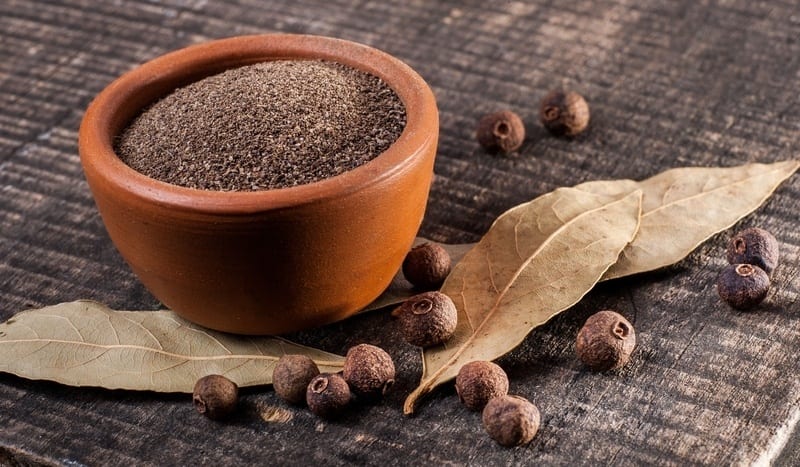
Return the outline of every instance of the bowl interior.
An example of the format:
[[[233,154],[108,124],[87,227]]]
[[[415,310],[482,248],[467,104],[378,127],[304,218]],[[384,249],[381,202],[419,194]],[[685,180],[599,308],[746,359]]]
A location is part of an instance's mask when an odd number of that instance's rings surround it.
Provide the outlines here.
[[[402,62],[378,50],[348,41],[318,36],[296,35],[257,35],[231,38],[193,46],[157,58],[122,76],[99,95],[90,107],[83,121],[80,134],[81,144],[90,147],[82,161],[88,170],[103,171],[117,188],[138,197],[177,209],[215,213],[248,213],[312,202],[360,189],[404,169],[412,160],[422,141],[437,137],[438,123],[435,102],[430,90],[419,75]],[[122,162],[114,152],[114,139],[144,108],[177,88],[235,67],[272,60],[309,60],[314,59],[333,61],[379,76],[395,91],[405,106],[407,122],[402,134],[388,149],[367,163],[339,175],[308,184],[278,189],[244,192],[202,190],[183,187],[156,180],[139,173]]]

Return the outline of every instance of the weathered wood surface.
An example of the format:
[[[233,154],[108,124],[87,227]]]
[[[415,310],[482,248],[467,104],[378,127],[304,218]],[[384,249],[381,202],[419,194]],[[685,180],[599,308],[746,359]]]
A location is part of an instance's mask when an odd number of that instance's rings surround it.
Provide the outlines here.
[[[149,309],[159,306],[134,277],[110,243],[83,180],[76,150],[77,128],[85,106],[111,79],[145,60],[187,44],[231,35],[277,31],[331,35],[371,44],[396,55],[418,70],[435,89],[441,111],[441,145],[423,235],[451,243],[476,241],[503,210],[559,186],[600,178],[642,178],[672,166],[724,165],[800,158],[800,10],[796,2],[587,0],[574,2],[274,1],[165,0],[158,2],[67,0],[56,1],[4,0],[0,4],[0,313],[3,320],[21,310],[85,297],[124,309]],[[511,378],[511,391],[531,398],[544,414],[540,433],[527,448],[501,449],[483,433],[478,415],[464,410],[448,386],[427,397],[413,419],[401,416],[402,398],[415,386],[421,370],[418,354],[400,340],[387,311],[366,314],[345,322],[291,337],[339,354],[360,341],[385,346],[399,363],[399,385],[384,404],[356,408],[338,423],[322,422],[305,411],[285,407],[268,388],[245,391],[243,408],[232,422],[221,425],[198,417],[185,396],[72,388],[0,374],[0,463],[87,465],[216,464],[556,464],[748,464],[756,462],[800,463],[797,428],[800,411],[800,228],[800,178],[794,176],[764,207],[736,227],[762,225],[780,238],[783,256],[765,305],[751,313],[734,312],[720,302],[712,285],[722,265],[726,232],[710,240],[680,264],[663,271],[602,284],[581,303],[531,334],[521,347],[499,361]],[[640,344],[630,365],[619,374],[592,374],[573,357],[572,340],[583,320],[599,308],[616,308],[633,321]],[[548,89],[562,85],[577,90],[588,98],[594,115],[589,132],[573,141],[549,137],[535,121],[538,101]],[[519,156],[497,157],[484,154],[472,140],[473,125],[483,113],[505,107],[518,111],[528,123],[529,138]]]

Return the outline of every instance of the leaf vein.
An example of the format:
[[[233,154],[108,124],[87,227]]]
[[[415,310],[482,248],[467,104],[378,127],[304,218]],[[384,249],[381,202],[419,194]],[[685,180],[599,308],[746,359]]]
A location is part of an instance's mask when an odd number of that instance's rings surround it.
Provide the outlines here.
[[[706,196],[711,193],[722,190],[729,189],[734,186],[752,183],[752,180],[763,177],[770,176],[776,173],[782,173],[786,171],[782,169],[773,169],[773,170],[762,172],[746,179],[740,180],[725,184],[710,190],[701,192],[688,197],[677,199],[669,203],[664,203],[662,198],[662,204],[653,210],[641,214],[643,219],[655,213],[673,206]],[[767,193],[764,199],[766,199],[772,193]],[[666,195],[665,191],[664,198]]]
[[[112,345],[54,339],[47,339],[38,338],[34,339],[17,339],[0,341],[0,348],[6,344],[31,343],[43,343],[46,345],[39,348],[32,353],[38,352],[46,346],[53,344],[60,344],[81,347],[91,347],[105,349],[108,351],[120,349],[137,350],[159,354],[172,358],[183,359],[191,361],[203,361],[239,359],[264,360],[269,361],[277,361],[278,357],[263,355],[234,354],[197,356],[180,354],[150,347],[142,346],[131,344]],[[337,361],[315,360],[318,365],[334,367],[340,367],[344,363]]]

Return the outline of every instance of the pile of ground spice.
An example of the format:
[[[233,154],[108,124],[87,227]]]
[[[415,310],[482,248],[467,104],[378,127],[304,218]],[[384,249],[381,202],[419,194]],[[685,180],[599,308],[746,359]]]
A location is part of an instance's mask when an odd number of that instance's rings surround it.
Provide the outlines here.
[[[252,191],[289,187],[313,182],[337,175],[366,163],[387,149],[400,135],[406,123],[405,109],[397,94],[376,76],[333,62],[299,60],[266,62],[233,69],[201,80],[179,89],[150,106],[130,124],[116,141],[115,151],[128,166],[150,177],[179,186],[210,190],[231,191]]]

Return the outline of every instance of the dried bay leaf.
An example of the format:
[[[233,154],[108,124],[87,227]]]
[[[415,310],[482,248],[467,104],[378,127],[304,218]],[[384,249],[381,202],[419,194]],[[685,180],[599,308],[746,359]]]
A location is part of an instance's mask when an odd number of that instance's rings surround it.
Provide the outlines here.
[[[342,369],[342,357],[273,337],[257,337],[237,336],[211,331],[192,324],[167,311],[142,312],[116,311],[93,301],[75,301],[19,313],[0,326],[0,371],[31,379],[45,379],[68,385],[165,392],[192,392],[195,381],[206,374],[223,374],[241,386],[270,384],[275,363],[283,354],[296,353],[307,355],[316,361],[321,371],[336,372]]]
[[[638,228],[641,205],[641,191],[622,196],[595,194],[573,188],[560,188],[530,202],[515,207],[500,216],[480,242],[465,255],[444,283],[442,290],[454,300],[459,314],[459,322],[454,336],[446,344],[423,350],[423,371],[420,384],[406,399],[404,409],[405,414],[412,413],[419,398],[437,386],[455,377],[462,365],[474,360],[492,360],[515,348],[532,329],[578,302],[616,261],[619,254],[633,238]]]
[[[639,182],[627,179],[591,181],[576,185],[574,189],[610,196],[622,196],[638,190],[643,190],[642,223],[635,239],[623,252],[617,264],[611,267],[602,280],[606,280],[652,270],[678,262],[711,236],[728,228],[760,206],[778,186],[800,168],[799,161],[783,161],[770,164],[757,163],[727,168],[713,167],[692,167],[671,169]],[[384,306],[400,302],[414,294],[409,285],[399,272],[386,294],[378,299],[388,301]],[[462,256],[476,244],[441,244],[453,257]],[[705,229],[697,232],[691,230],[692,224],[703,224]],[[369,309],[377,309],[370,304]]]
[[[622,253],[617,263],[608,270],[603,280],[611,279],[653,270],[676,263],[713,235],[728,228],[763,204],[776,188],[796,171],[800,165],[799,161],[784,161],[770,164],[757,163],[727,168],[694,167],[671,169],[640,182],[625,180],[588,182],[574,187],[583,191],[611,196],[642,190],[643,194],[641,225],[636,238]]]
[[[385,291],[375,300],[359,312],[364,312],[373,311],[393,305],[399,304],[414,295],[421,292],[414,288],[412,284],[407,281],[404,276],[401,268],[396,274],[392,281]],[[418,236],[413,243],[414,246],[427,242],[436,243],[442,246],[449,254],[453,265],[457,264],[466,253],[475,244],[445,244],[432,241]]]

